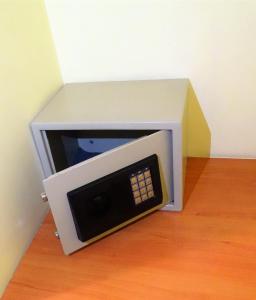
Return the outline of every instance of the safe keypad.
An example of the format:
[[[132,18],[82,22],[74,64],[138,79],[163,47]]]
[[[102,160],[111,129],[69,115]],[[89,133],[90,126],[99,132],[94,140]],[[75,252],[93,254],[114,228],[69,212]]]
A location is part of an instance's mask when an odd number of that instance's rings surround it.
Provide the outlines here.
[[[152,183],[151,173],[149,168],[144,168],[146,169],[141,170],[130,176],[130,181],[134,199],[135,204],[137,205],[149,199],[154,197],[154,191]]]

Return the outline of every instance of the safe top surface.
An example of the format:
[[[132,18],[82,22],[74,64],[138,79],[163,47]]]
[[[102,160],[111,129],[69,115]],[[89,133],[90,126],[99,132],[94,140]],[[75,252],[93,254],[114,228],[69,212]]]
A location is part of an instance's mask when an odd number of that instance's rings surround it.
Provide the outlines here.
[[[166,124],[166,126],[181,123],[185,106],[188,86],[189,82],[187,79],[172,79],[170,80],[153,80],[131,81],[109,82],[79,83],[73,83],[64,85],[49,102],[33,121],[33,124],[43,128],[54,125],[68,126],[70,124],[79,126],[89,124],[92,126],[95,124],[104,126],[107,124],[121,125],[128,124],[140,124],[149,125]]]

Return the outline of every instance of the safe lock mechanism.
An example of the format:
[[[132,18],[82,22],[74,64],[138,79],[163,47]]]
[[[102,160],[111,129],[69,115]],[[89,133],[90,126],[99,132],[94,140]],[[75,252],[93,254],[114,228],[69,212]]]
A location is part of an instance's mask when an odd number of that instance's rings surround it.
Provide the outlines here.
[[[43,202],[47,202],[48,200],[47,196],[45,192],[42,192],[44,193],[40,193],[42,194],[40,195]]]
[[[140,170],[136,173],[131,175],[130,179],[132,191],[133,191],[133,195],[135,204],[138,205],[144,201],[146,201],[154,197],[154,191],[152,181],[151,173],[149,168],[145,168],[144,170]]]
[[[148,211],[162,204],[163,200],[158,160],[157,155],[154,154],[146,158],[117,171],[71,191],[67,193],[67,195],[78,239],[83,242],[102,234],[107,231],[117,229],[125,225],[126,222],[141,215],[144,215]]]

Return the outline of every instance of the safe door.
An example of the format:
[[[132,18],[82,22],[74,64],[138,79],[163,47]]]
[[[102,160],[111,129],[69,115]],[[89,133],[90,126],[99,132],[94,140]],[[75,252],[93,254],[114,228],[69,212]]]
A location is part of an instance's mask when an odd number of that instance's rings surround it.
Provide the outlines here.
[[[69,254],[107,235],[164,206],[171,201],[172,163],[172,144],[170,131],[163,130],[138,139],[95,156],[52,175],[43,181],[45,190],[65,255]]]

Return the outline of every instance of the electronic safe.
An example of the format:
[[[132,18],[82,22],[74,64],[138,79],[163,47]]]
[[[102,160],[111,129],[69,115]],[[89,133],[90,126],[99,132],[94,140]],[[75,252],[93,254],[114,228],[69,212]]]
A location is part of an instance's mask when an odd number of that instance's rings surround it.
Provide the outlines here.
[[[200,124],[200,117],[197,110],[197,131],[189,141],[193,123],[190,110],[196,111],[189,81],[185,79],[158,80],[82,83],[65,84],[31,122],[32,135],[42,170],[45,191],[44,198],[48,198],[59,236],[65,253],[69,254],[128,224],[149,213],[160,208],[171,211],[180,211],[183,206],[183,188],[186,160],[189,151],[193,153],[193,143],[197,144],[195,153],[205,157],[209,151],[209,131],[204,119]],[[203,136],[200,141],[197,136]]]

